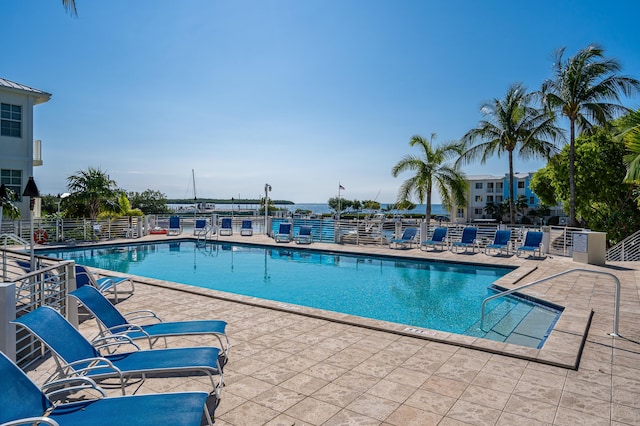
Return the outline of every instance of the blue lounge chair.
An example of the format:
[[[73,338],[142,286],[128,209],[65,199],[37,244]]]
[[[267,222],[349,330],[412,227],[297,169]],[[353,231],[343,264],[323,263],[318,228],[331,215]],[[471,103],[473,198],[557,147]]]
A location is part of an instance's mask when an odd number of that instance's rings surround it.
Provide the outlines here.
[[[280,223],[278,231],[274,236],[275,241],[276,243],[281,242],[287,242],[287,243],[292,241],[292,224],[288,222],[284,223]]]
[[[251,236],[253,235],[252,222],[251,220],[242,220],[241,228],[240,232],[241,236]]]
[[[516,249],[516,256],[519,256],[520,252],[530,252],[535,256],[536,251],[540,257],[542,253],[542,244],[543,232],[532,231],[528,231],[526,235],[524,243]]]
[[[415,238],[419,229],[411,227],[412,228],[406,228],[403,233],[401,237],[397,239],[393,239],[389,241],[389,248],[404,248],[408,245],[409,249],[415,242]],[[395,247],[392,246],[395,245]]]
[[[88,286],[83,286],[68,294],[75,298],[85,306],[97,320],[100,331],[100,337],[106,337],[112,335],[123,335],[133,340],[146,339],[151,349],[159,338],[164,338],[166,347],[166,337],[170,337],[190,335],[201,335],[210,334],[215,336],[224,353],[221,365],[227,362],[230,344],[225,331],[227,322],[219,320],[198,320],[175,322],[163,322],[153,311],[145,310],[139,310],[123,315],[95,288]],[[126,318],[131,316],[133,320],[145,320],[150,319],[157,322],[149,324],[139,325],[131,322]]]
[[[94,287],[102,293],[111,292],[113,293],[115,302],[118,303],[119,301],[118,293],[132,295],[135,289],[133,281],[127,277],[123,277],[107,276],[96,279],[92,273],[84,266],[76,264],[75,266],[76,280],[76,287],[78,288],[82,286],[89,285]],[[128,282],[131,288],[125,291],[119,290],[118,285]]]
[[[179,216],[171,216],[169,220],[169,227],[166,235],[178,235],[182,233],[182,229]]]
[[[96,348],[54,309],[44,306],[16,319],[13,323],[23,327],[40,339],[53,352],[59,378],[72,375],[85,376],[97,380],[119,378],[123,396],[125,392],[125,387],[130,377],[139,377],[143,380],[147,374],[165,373],[187,375],[193,372],[201,372],[209,376],[213,390],[219,399],[223,383],[222,370],[219,361],[220,349],[211,347],[179,348],[148,350],[139,350],[132,352],[121,352],[110,354],[102,354],[99,349],[127,344],[137,347],[132,341],[124,336],[111,336],[103,340],[103,344]],[[220,375],[216,385],[213,375]]]
[[[475,252],[477,243],[476,242],[477,233],[478,229],[474,227],[465,227],[462,233],[461,240],[453,243],[450,250],[457,253],[459,248],[465,248],[465,254],[470,246],[475,254]]]
[[[424,246],[425,252],[430,246],[435,250],[437,246],[440,246],[442,251],[445,249],[446,239],[448,228],[442,227],[438,227],[434,229],[433,234],[430,240],[426,240],[421,243],[420,248],[422,250]]]
[[[304,225],[300,226],[299,232],[295,238],[295,242],[299,244],[308,244],[312,243],[312,227],[308,225]]]
[[[207,224],[207,220],[205,219],[197,219],[195,220],[194,229],[194,235],[197,236],[202,236],[206,237],[210,230],[209,226]]]
[[[505,249],[508,256],[510,247],[510,242],[512,231],[510,230],[497,230],[495,234],[493,243],[489,244],[485,247],[485,254],[489,254],[490,250],[497,250],[499,254],[503,254],[502,253]]]
[[[225,235],[230,237],[233,233],[232,224],[232,218],[222,218],[221,221],[221,225],[219,231],[219,235],[221,236]]]
[[[200,426],[204,414],[207,419],[207,424],[213,425],[206,406],[207,394],[203,392],[188,392],[114,397],[105,397],[104,391],[88,378],[78,378],[48,384],[44,386],[44,392],[17,366],[0,352],[0,370],[2,389],[0,393],[0,422],[4,425],[33,425],[98,426],[129,425],[148,426],[165,424],[180,426]],[[49,397],[56,396],[86,390],[102,396],[96,399],[80,400],[65,404],[54,404]],[[66,385],[73,386],[66,389],[59,389]]]

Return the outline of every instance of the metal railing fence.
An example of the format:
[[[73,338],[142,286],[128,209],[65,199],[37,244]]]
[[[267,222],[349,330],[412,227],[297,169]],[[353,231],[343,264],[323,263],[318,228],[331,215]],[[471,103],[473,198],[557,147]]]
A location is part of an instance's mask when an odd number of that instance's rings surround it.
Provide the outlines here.
[[[607,251],[607,261],[640,261],[640,230],[639,230],[612,247]]]
[[[19,365],[24,366],[41,356],[44,349],[38,340],[21,328],[16,329],[10,322],[17,318],[42,306],[50,306],[56,309],[77,325],[77,310],[67,306],[67,294],[75,288],[75,270],[73,261],[62,261],[39,256],[35,257],[35,269],[31,270],[30,259],[28,255],[1,249],[2,255],[2,284],[0,288],[0,300],[4,301],[3,308],[0,312],[0,350],[16,360]]]

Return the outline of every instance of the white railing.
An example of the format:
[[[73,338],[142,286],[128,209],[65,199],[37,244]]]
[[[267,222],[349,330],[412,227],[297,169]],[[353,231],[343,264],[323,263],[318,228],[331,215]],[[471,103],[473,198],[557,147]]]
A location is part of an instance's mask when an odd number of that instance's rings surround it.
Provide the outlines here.
[[[0,298],[3,302],[0,312],[0,350],[8,355],[22,366],[26,365],[42,355],[43,349],[38,340],[21,328],[17,328],[10,323],[15,319],[42,306],[51,306],[58,310],[70,320],[73,324],[77,325],[77,310],[75,306],[67,306],[67,293],[76,287],[74,261],[63,261],[37,256],[34,271],[31,270],[29,255],[3,250],[3,279],[0,285]]]
[[[612,247],[607,252],[607,261],[640,261],[640,230],[639,230]]]

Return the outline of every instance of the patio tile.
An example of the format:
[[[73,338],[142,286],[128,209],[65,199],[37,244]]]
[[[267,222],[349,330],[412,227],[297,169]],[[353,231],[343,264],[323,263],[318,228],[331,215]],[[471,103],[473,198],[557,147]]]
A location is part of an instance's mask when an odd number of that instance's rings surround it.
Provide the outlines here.
[[[346,407],[348,409],[361,414],[372,417],[380,421],[384,420],[401,405],[396,402],[383,398],[368,394],[363,394]]]
[[[495,424],[500,416],[501,411],[481,405],[466,401],[458,400],[447,414],[446,416],[465,422],[480,426],[481,425],[491,425]]]
[[[297,418],[312,425],[321,425],[324,423],[340,411],[340,407],[309,397],[307,398],[285,411],[285,414],[292,417]]]
[[[335,383],[330,383],[312,394],[312,397],[330,404],[344,408],[357,398],[363,394],[363,392],[342,386]]]
[[[441,420],[443,416],[406,405],[402,405],[397,409],[386,419],[385,424],[388,424],[396,426],[416,426],[437,425]]]
[[[247,401],[239,406],[224,414],[219,416],[220,420],[233,425],[259,425],[264,424],[274,419],[279,413],[273,410],[251,401]]]

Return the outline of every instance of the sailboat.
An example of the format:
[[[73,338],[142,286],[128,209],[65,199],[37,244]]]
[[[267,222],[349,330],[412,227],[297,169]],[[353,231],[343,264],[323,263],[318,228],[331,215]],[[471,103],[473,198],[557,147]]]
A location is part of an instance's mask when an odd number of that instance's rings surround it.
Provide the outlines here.
[[[197,198],[195,178],[195,173],[193,168],[192,170],[193,193],[194,197],[194,209],[193,213],[210,213],[214,212],[215,208],[215,203],[198,203]]]

